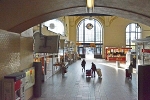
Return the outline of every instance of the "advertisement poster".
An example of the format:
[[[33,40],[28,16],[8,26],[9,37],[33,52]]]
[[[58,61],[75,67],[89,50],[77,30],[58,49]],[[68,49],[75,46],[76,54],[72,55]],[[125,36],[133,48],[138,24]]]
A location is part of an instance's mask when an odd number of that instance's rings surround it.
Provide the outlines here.
[[[30,68],[25,70],[26,75],[25,80],[25,90],[31,87],[35,84],[35,71],[34,67],[32,67]]]

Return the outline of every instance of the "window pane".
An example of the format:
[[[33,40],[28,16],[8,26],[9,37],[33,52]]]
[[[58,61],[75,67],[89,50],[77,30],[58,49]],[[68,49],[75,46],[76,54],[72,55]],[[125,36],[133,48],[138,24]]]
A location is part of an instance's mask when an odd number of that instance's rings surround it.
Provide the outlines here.
[[[136,30],[135,25],[135,24],[132,23],[130,26],[131,32],[135,32],[135,28]]]
[[[78,39],[76,40],[81,41],[83,41],[83,23],[81,23],[78,28],[79,32],[78,30],[79,33],[78,34]]]
[[[129,26],[127,26],[126,31],[127,32],[129,32]]]
[[[129,33],[126,33],[126,45],[129,45]]]
[[[129,24],[126,28],[126,47],[132,47],[133,50],[131,50],[135,52],[135,46],[136,44],[131,41],[133,40],[142,38],[141,37],[141,30],[140,26],[136,23],[133,23]]]
[[[95,42],[100,43],[102,43],[102,27],[100,23],[96,20],[95,19],[89,20],[90,19],[86,19],[82,20],[79,24],[78,27],[77,39],[79,43],[80,40],[80,42],[87,43],[91,42],[92,43],[97,43]],[[89,29],[88,27],[87,29],[87,24],[88,26],[90,23],[93,27]]]

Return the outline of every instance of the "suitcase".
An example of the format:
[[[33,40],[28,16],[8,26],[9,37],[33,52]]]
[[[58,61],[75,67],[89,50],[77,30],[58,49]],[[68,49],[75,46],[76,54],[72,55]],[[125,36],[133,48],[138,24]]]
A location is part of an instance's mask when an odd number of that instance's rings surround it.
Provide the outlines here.
[[[86,70],[86,76],[91,76],[91,70]]]
[[[128,69],[126,69],[126,78],[131,78],[132,80],[132,74],[128,72]]]
[[[99,77],[103,76],[102,75],[101,69],[99,67],[96,71]]]

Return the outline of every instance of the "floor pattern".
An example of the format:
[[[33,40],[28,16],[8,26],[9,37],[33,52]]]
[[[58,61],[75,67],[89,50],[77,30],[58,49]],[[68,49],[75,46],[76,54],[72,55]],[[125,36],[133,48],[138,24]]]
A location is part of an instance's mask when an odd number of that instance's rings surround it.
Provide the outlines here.
[[[67,70],[68,71],[63,77],[61,73],[58,73],[49,78],[47,81],[42,84],[42,94],[40,98],[34,98],[31,100],[137,100],[137,74],[135,73],[132,74],[133,76],[132,80],[125,77],[125,68],[123,67],[119,68],[115,67],[115,63],[109,63],[104,60],[96,59],[92,60],[90,59],[86,59],[86,69],[90,69],[91,67],[91,63],[93,62],[96,64],[97,68],[100,68],[102,72],[102,77],[98,77],[96,73],[96,77],[86,77],[85,72],[82,72],[81,67],[81,60],[76,61],[76,62],[69,66]]]

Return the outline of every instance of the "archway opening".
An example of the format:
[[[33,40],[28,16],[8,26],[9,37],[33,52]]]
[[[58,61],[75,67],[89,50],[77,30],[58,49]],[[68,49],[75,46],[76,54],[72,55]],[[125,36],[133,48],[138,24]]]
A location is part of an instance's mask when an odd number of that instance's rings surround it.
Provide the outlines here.
[[[77,26],[77,39],[76,39],[78,43],[82,44],[77,47],[79,55],[83,58],[102,58],[102,54],[103,38],[103,32],[101,23],[97,20],[93,18],[89,17],[91,18],[86,18],[80,21],[78,25]]]

